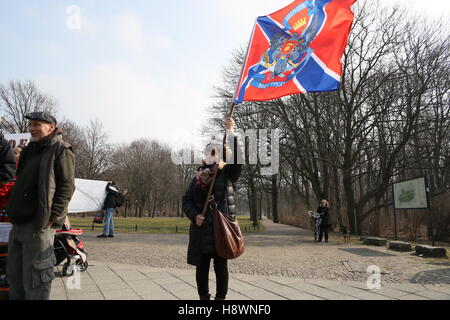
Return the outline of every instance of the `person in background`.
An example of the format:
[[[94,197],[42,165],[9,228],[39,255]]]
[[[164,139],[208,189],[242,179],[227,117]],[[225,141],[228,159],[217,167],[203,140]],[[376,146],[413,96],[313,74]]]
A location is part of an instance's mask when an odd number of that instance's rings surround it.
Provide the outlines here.
[[[105,211],[104,222],[104,226],[103,233],[97,236],[99,238],[114,238],[114,214],[118,206],[117,202],[117,198],[121,196],[120,190],[114,181],[107,184],[106,189],[107,195],[105,199],[103,208]]]
[[[47,112],[34,112],[25,116],[28,121],[28,129],[31,135],[31,141],[21,152],[17,170],[17,177],[16,182],[11,192],[6,210],[12,224],[12,229],[9,235],[7,269],[7,276],[10,287],[10,300],[49,300],[52,282],[55,276],[53,270],[56,260],[53,248],[55,229],[62,227],[66,219],[68,206],[75,190],[75,158],[71,146],[62,139],[62,129],[57,128],[57,122],[54,116]]]
[[[11,147],[8,141],[7,141],[2,133],[0,133],[0,222],[10,222],[9,218],[6,214],[5,208],[8,202],[9,195],[14,185],[15,181],[16,169],[18,158],[15,157]]]
[[[20,156],[21,153],[24,147],[23,145],[19,145],[14,148],[14,153],[16,161],[17,165],[18,164]]]
[[[325,234],[325,242],[328,243],[328,230],[330,226],[329,204],[327,200],[322,200],[317,211],[317,213],[321,214],[321,219],[319,237],[317,242],[322,242],[323,237]]]

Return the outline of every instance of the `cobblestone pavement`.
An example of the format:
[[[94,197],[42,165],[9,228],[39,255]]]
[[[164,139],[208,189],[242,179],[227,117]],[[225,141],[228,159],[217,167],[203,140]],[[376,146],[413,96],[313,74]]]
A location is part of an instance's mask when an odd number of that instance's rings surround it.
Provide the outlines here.
[[[306,279],[366,282],[368,277],[366,272],[368,267],[374,265],[378,266],[381,270],[382,283],[413,283],[448,287],[450,283],[450,263],[448,259],[428,259],[415,256],[410,253],[401,253],[378,247],[372,247],[361,245],[345,245],[340,237],[334,236],[329,243],[314,243],[311,231],[279,224],[275,224],[268,220],[264,220],[265,232],[245,234],[245,242],[246,250],[243,256],[235,260],[229,262],[229,269],[232,274],[267,276],[276,276]],[[186,256],[188,241],[188,234],[139,235],[121,234],[112,239],[99,239],[93,234],[85,234],[83,238],[90,260],[112,263],[123,263],[158,268],[183,269],[190,270],[194,268],[186,264]]]

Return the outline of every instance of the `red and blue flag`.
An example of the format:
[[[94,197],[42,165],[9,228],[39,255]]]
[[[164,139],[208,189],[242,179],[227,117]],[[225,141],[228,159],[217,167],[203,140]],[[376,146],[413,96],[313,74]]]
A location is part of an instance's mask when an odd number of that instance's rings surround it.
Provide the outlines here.
[[[310,92],[318,92],[338,90],[342,74],[342,64],[341,60],[346,48],[351,27],[354,17],[351,7],[356,0],[297,0],[286,7],[272,14],[258,18],[255,24],[243,68],[235,95],[235,103],[239,104],[245,101],[261,101],[279,98],[287,95]]]

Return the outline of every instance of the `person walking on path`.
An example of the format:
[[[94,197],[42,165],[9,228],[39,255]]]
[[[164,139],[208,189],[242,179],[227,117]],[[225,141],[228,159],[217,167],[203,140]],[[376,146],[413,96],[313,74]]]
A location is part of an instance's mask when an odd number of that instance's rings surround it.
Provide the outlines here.
[[[114,238],[114,214],[117,208],[123,204],[123,196],[120,191],[119,187],[113,181],[107,184],[106,189],[107,195],[104,202],[103,210],[105,210],[104,222],[104,226],[103,233],[97,236],[99,238]]]
[[[34,112],[24,117],[29,120],[28,127],[32,137],[28,146],[23,149],[20,155],[17,171],[17,180],[11,192],[6,210],[13,226],[9,235],[7,269],[7,276],[10,287],[10,300],[49,300],[52,281],[55,277],[53,270],[56,260],[53,246],[55,229],[62,227],[67,215],[67,211],[69,203],[75,190],[75,158],[71,146],[62,139],[62,130],[56,127],[57,123],[56,119],[48,112]]]
[[[211,260],[214,260],[214,269],[216,277],[216,300],[225,300],[228,290],[228,282],[229,278],[227,260],[220,257],[216,254],[214,239],[212,209],[206,215],[202,216],[203,207],[207,200],[208,190],[212,181],[214,168],[217,164],[219,169],[212,195],[221,212],[235,219],[236,211],[235,185],[241,173],[242,164],[238,164],[238,153],[242,156],[242,145],[238,143],[238,138],[234,133],[234,122],[233,118],[227,118],[227,131],[232,134],[229,138],[234,139],[234,151],[226,146],[227,159],[234,159],[233,164],[227,164],[221,159],[219,150],[223,148],[222,144],[210,144],[206,147],[205,158],[202,166],[198,169],[197,174],[191,183],[182,199],[183,209],[186,215],[191,221],[187,259],[188,264],[196,266],[196,278],[198,293],[201,300],[210,300],[211,296],[209,289],[209,273]]]
[[[320,227],[319,237],[317,242],[322,242],[323,237],[325,234],[325,242],[328,243],[328,230],[330,226],[329,204],[327,200],[322,200],[317,211],[317,213],[321,214],[321,218]]]

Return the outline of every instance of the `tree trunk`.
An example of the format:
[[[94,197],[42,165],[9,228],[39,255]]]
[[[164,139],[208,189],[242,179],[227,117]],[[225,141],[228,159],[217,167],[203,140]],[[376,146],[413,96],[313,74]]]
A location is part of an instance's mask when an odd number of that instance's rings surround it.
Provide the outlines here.
[[[254,227],[256,228],[258,224],[257,203],[257,197],[255,184],[254,177],[254,172],[250,170],[249,179],[249,202],[251,218]]]
[[[275,223],[279,223],[278,210],[278,190],[277,179],[277,175],[273,175],[271,179],[272,185],[272,204],[273,222]]]

